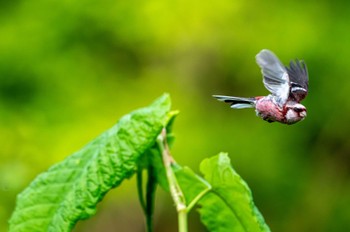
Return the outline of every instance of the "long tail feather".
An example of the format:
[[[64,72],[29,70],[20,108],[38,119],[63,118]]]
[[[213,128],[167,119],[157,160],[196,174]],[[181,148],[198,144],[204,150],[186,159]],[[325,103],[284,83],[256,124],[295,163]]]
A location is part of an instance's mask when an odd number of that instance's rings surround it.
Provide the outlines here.
[[[232,97],[234,96],[213,95],[213,97],[220,101],[231,104],[231,108],[238,109],[249,108],[253,108],[255,107],[256,99],[254,98]]]

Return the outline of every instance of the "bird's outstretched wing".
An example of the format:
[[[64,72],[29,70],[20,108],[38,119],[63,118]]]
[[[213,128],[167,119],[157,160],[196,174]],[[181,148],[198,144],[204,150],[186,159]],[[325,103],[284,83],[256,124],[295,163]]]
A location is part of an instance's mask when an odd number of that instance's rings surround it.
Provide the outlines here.
[[[301,60],[296,60],[293,62],[292,60],[290,63],[290,67],[286,67],[290,81],[290,92],[289,97],[296,101],[297,102],[299,102],[305,98],[308,92],[308,84],[309,80],[308,76],[308,72],[306,64]]]
[[[287,100],[289,96],[290,91],[289,76],[287,70],[274,53],[266,49],[262,49],[256,56],[256,63],[260,66],[263,76],[263,82],[266,89],[270,91],[275,98],[277,103],[282,106]]]

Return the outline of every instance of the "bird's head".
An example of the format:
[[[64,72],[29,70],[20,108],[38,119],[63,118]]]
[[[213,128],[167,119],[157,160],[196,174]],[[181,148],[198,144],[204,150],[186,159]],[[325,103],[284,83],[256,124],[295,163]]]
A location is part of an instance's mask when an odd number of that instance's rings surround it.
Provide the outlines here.
[[[291,103],[287,103],[286,108],[286,112],[285,117],[288,124],[293,124],[304,119],[307,115],[307,111],[305,106],[304,106],[299,103],[293,102],[289,102]]]

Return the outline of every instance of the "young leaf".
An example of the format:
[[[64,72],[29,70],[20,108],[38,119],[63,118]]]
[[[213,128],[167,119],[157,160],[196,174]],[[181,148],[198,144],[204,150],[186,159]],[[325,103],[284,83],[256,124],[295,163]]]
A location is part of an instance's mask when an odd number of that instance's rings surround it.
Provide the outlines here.
[[[200,205],[199,211],[202,221],[209,231],[214,232],[245,232],[249,231],[256,232],[266,232],[270,231],[262,216],[258,210],[254,205],[251,192],[244,180],[235,172],[231,165],[228,155],[223,152],[218,155],[204,160],[200,166],[200,170],[204,175],[204,179],[197,175],[189,168],[176,165],[173,169],[181,189],[184,194],[188,211],[192,208],[196,202]]]
[[[59,232],[70,231],[77,221],[92,216],[96,210],[96,205],[110,189],[116,187],[126,178],[130,178],[135,172],[139,158],[154,144],[159,133],[169,120],[170,100],[169,96],[165,94],[148,107],[143,108],[126,115],[114,126],[102,134],[79,151],[71,155],[61,162],[53,166],[46,172],[40,175],[17,197],[16,208],[10,220],[10,231],[22,232],[40,231]]]
[[[208,181],[212,188],[209,194],[206,194],[199,202],[200,207],[199,211],[202,221],[211,232],[242,232],[246,231],[263,232],[270,231],[262,216],[258,210],[254,205],[251,192],[249,188],[242,178],[235,172],[230,163],[230,160],[227,154],[222,153],[217,156],[206,159],[201,163],[200,168],[201,172],[204,174],[204,178]]]

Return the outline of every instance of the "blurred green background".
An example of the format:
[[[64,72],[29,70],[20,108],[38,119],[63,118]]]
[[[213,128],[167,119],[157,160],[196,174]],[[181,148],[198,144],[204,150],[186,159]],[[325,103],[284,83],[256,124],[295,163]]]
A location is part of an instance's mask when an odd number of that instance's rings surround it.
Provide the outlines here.
[[[15,205],[15,198],[37,175],[75,151],[112,125],[123,115],[134,109],[147,105],[164,92],[171,93],[173,108],[181,111],[174,128],[177,137],[172,152],[179,163],[197,170],[200,161],[221,151],[229,152],[234,167],[251,187],[255,202],[273,231],[299,232],[308,231],[350,231],[350,156],[349,124],[350,106],[349,96],[350,86],[350,1],[315,1],[235,1],[229,0],[201,1],[197,0],[99,1],[40,0],[34,1],[14,0],[0,2],[0,231],[7,231],[7,222]],[[300,58],[306,60],[310,75],[309,94],[303,103],[308,107],[308,117],[300,123],[290,126],[275,123],[269,124],[256,117],[253,110],[233,110],[212,98],[212,94],[244,96],[264,95],[269,93],[263,86],[260,71],[255,62],[255,55],[263,48],[272,49],[286,65],[291,59]],[[99,205],[97,215],[86,221],[79,222],[73,231],[144,231],[142,211],[138,204],[134,179],[109,193]],[[171,198],[162,190],[158,190],[155,221],[156,231],[177,231],[177,218]],[[194,211],[191,215],[190,231],[206,231],[199,224],[197,215]]]

